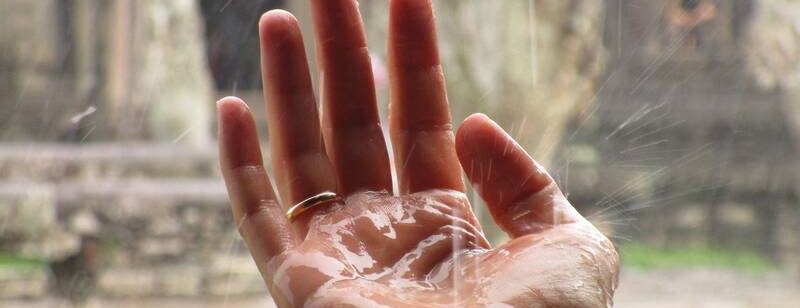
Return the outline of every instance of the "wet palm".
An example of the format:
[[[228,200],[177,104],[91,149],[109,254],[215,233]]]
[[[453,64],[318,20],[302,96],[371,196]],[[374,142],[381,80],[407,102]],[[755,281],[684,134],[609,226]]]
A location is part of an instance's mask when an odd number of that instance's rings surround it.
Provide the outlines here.
[[[389,48],[392,95],[390,126],[399,190],[393,195],[390,164],[377,110],[369,57],[355,0],[312,0],[320,69],[322,117],[318,116],[300,31],[295,18],[283,11],[268,12],[261,18],[262,68],[270,134],[271,161],[281,200],[277,199],[263,165],[253,117],[244,103],[236,98],[225,98],[218,103],[220,122],[220,158],[236,222],[276,302],[281,306],[453,306],[588,307],[609,306],[616,283],[619,260],[612,244],[571,206],[551,178],[515,141],[485,115],[470,116],[454,135],[437,50],[430,0],[392,0]],[[462,169],[485,202],[496,223],[513,239],[493,249],[487,242],[466,198]],[[318,206],[291,222],[284,216],[284,208],[322,191],[334,191],[345,198],[340,203]]]
[[[347,201],[318,216],[310,224],[310,232],[300,246],[275,258],[269,266],[273,276],[273,294],[287,296],[280,300],[290,304],[304,303],[309,306],[343,304],[374,308],[379,304],[393,306],[486,306],[503,303],[523,307],[551,306],[568,307],[610,307],[616,263],[613,246],[586,221],[543,227],[539,233],[518,238],[494,249],[485,241],[463,193],[450,191],[431,191],[400,197],[389,196],[382,193],[362,193],[351,196]]]

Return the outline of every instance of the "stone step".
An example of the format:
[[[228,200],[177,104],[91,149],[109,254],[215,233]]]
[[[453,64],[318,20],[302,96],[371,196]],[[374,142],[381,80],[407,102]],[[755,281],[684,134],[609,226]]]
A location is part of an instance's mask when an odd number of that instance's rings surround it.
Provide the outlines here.
[[[5,205],[4,212],[12,211],[11,207],[18,206],[34,207],[37,215],[41,215],[55,209],[59,212],[69,211],[75,208],[85,208],[89,207],[98,209],[112,207],[117,207],[131,203],[139,203],[134,207],[140,207],[146,210],[156,205],[163,205],[167,206],[184,204],[217,206],[223,204],[227,204],[228,199],[224,183],[221,178],[161,178],[157,179],[118,179],[98,181],[75,181],[51,183],[47,182],[15,181],[0,181],[0,201]]]
[[[101,265],[97,268],[86,269],[97,272],[97,294],[116,297],[139,296],[192,296],[203,295],[218,296],[258,294],[263,291],[263,283],[232,221],[225,186],[220,178],[162,179],[116,179],[100,181],[32,182],[16,181],[0,182],[0,250],[25,258],[32,258],[53,264],[75,257],[101,261],[84,263]],[[20,276],[0,273],[0,285],[9,290],[0,292],[0,298],[22,298],[41,295],[43,278],[39,276]]]
[[[218,174],[217,151],[212,146],[200,148],[170,143],[95,143],[79,144],[45,143],[24,144],[20,143],[0,143],[0,179],[7,181],[48,181],[55,182],[80,180],[85,181],[109,178],[139,178],[184,177],[196,178],[214,176]]]
[[[96,181],[74,181],[49,184],[54,188],[58,205],[62,211],[72,208],[84,208],[88,206],[95,209],[106,207],[136,207],[146,211],[155,206],[177,206],[181,205],[214,206],[227,205],[228,199],[224,183],[221,178],[158,178],[156,179],[131,179]]]
[[[189,246],[194,250],[223,247],[235,239],[235,232],[231,220],[226,191],[222,180],[218,178],[196,179],[147,179],[62,182],[58,183],[0,182],[0,249],[19,253],[26,256],[48,259],[56,259],[75,252],[81,235],[97,235],[113,241],[118,241],[126,249],[132,249],[136,252],[128,255],[137,258],[141,256],[150,258],[177,257]]]

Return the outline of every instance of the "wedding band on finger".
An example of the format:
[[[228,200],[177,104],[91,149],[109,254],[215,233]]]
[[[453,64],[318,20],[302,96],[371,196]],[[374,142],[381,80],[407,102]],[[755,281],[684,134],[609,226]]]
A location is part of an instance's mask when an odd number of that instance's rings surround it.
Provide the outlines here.
[[[287,218],[290,222],[294,222],[300,215],[309,210],[315,207],[336,202],[343,200],[337,194],[329,191],[326,191],[313,196],[306,199],[296,204],[289,209],[286,213]]]

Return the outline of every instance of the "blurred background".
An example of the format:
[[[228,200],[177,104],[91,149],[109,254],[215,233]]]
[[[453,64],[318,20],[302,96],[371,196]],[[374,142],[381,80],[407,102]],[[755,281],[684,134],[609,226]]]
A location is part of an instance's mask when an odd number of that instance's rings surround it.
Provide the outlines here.
[[[617,243],[623,263],[617,307],[800,307],[800,161],[800,0],[506,0],[502,1],[434,0],[451,105],[456,122],[477,111],[491,115],[553,173],[574,205]],[[267,306],[272,304],[231,220],[216,162],[214,100],[220,96],[237,95],[245,98],[263,121],[256,23],[261,13],[276,8],[290,9],[302,20],[310,56],[313,51],[308,0],[0,0],[0,306],[18,307]],[[361,0],[360,5],[370,41],[379,100],[385,119],[388,87],[385,48],[388,0]],[[493,242],[505,240],[474,195],[476,210]]]

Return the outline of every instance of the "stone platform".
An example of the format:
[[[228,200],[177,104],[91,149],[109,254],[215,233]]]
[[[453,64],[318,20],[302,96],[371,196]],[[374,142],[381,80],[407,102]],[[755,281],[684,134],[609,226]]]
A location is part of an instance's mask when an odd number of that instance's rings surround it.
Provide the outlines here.
[[[263,282],[232,224],[224,183],[218,175],[215,149],[199,149],[170,144],[113,144],[77,145],[47,144],[0,144],[0,263],[0,300],[63,296],[85,301],[77,290],[65,289],[58,282],[77,277],[88,278],[85,284],[90,294],[104,297],[197,296],[236,296],[264,293]]]

